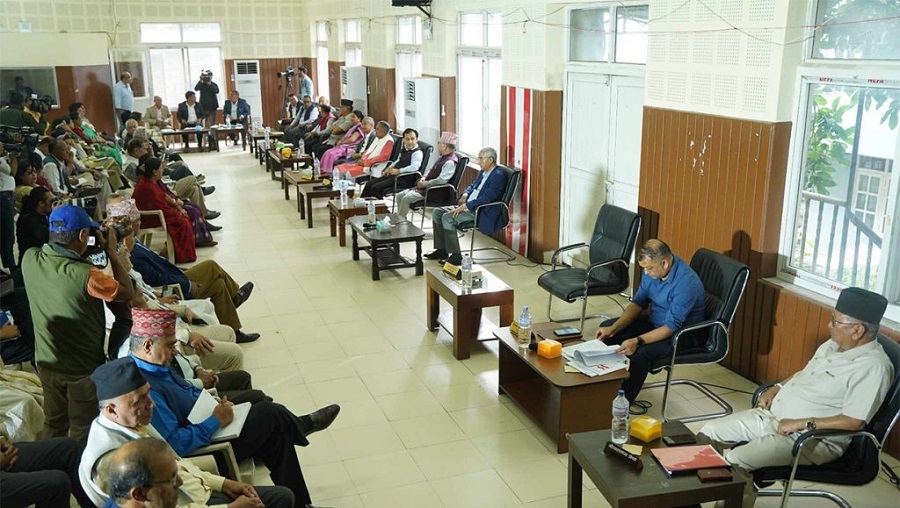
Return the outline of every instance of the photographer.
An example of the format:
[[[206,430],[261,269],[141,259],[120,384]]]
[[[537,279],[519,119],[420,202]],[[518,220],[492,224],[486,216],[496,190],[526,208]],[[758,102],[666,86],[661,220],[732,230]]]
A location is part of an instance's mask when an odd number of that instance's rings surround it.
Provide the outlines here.
[[[23,200],[22,210],[16,222],[16,233],[19,252],[19,263],[21,263],[26,251],[31,248],[40,248],[49,241],[49,215],[58,202],[52,192],[42,187],[35,187]]]
[[[21,94],[15,91],[11,91],[9,95],[10,100],[10,104],[8,108],[0,111],[0,125],[10,127],[20,128],[27,127],[39,133],[44,133],[47,129],[47,122],[43,118],[39,121],[29,112],[25,110],[25,104],[26,98]]]
[[[0,143],[0,259],[3,265],[10,273],[14,271],[16,266],[13,250],[15,240],[13,231],[14,227],[15,203],[14,192],[16,185],[15,180],[18,170],[18,158],[7,155],[4,144]]]
[[[217,94],[219,93],[219,88],[217,84],[212,81],[212,72],[208,70],[201,71],[199,82],[195,85],[194,90],[200,93],[199,102],[202,108],[207,114],[204,120],[204,127],[209,128],[215,123],[217,110],[219,106]]]
[[[47,126],[44,131],[38,131],[37,134],[45,136],[50,129],[49,124],[46,120],[45,116],[50,110],[52,100],[51,100],[49,96],[39,97],[35,94],[30,96],[26,97],[25,108],[24,110],[31,115],[39,125],[45,125]]]

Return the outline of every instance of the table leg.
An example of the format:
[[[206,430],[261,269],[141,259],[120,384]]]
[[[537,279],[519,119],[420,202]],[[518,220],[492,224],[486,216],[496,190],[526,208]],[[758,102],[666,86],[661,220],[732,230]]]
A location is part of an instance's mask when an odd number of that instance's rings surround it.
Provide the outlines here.
[[[568,505],[567,503],[568,508],[580,508],[582,505],[582,498],[583,494],[582,487],[582,468],[572,454],[569,454],[568,481]]]
[[[428,329],[432,331],[437,330],[439,326],[438,319],[440,311],[440,298],[438,294],[430,285],[430,279],[429,284],[426,288],[426,324]]]
[[[356,229],[351,229],[352,233],[352,259],[357,262],[359,259],[358,233],[357,233]]]
[[[743,503],[743,493],[744,489],[743,488],[739,489],[732,489],[735,490],[724,497],[724,508],[740,508]],[[752,482],[752,478],[747,480]]]
[[[302,220],[306,218],[306,208],[304,205],[304,201],[302,197],[301,196],[299,187],[299,185],[297,189],[298,195],[297,199],[298,201],[298,210],[300,214],[301,220]]]
[[[242,151],[245,151],[247,148],[247,142],[246,135],[247,133],[246,128],[241,132],[242,147]]]
[[[335,237],[337,233],[337,223],[338,219],[336,215],[332,213],[329,213],[329,217],[330,235],[331,237]]]
[[[297,193],[297,204],[298,214],[301,210],[301,205],[302,203],[300,190],[300,186],[299,184],[295,184],[296,189]]]
[[[418,239],[415,243],[416,243],[416,259],[415,261],[416,275],[419,276],[423,275],[424,269],[422,258],[422,240]]]
[[[313,228],[313,217],[312,202],[312,198],[309,194],[306,197],[306,207],[308,212],[307,216],[307,220],[308,228]]]
[[[343,248],[346,244],[346,220],[342,220],[339,216],[336,220],[338,221],[339,233],[339,245]]]
[[[463,360],[470,357],[471,344],[477,339],[482,313],[482,308],[468,308],[460,301],[454,310],[453,315],[453,341],[454,357],[459,360]]]
[[[374,242],[370,242],[371,255],[372,261],[372,269],[371,267],[372,275],[372,280],[376,281],[380,280],[380,273],[378,265],[377,249],[379,248],[379,245]]]
[[[514,318],[514,307],[512,302],[508,303],[500,306],[499,326],[503,327],[511,325]]]

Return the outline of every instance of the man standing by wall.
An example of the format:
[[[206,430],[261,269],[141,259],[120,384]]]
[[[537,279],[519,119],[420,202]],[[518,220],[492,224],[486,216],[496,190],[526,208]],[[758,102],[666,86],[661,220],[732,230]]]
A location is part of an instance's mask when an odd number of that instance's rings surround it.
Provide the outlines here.
[[[45,438],[71,436],[81,443],[85,441],[91,422],[98,412],[95,389],[89,377],[93,370],[104,362],[105,316],[103,301],[129,302],[133,296],[133,285],[116,252],[117,239],[113,228],[109,229],[108,244],[96,222],[91,221],[84,209],[70,205],[57,207],[50,215],[50,242],[39,249],[31,249],[23,256],[22,269],[34,326],[36,348],[35,357],[44,392]],[[114,275],[108,275],[82,258],[89,246],[94,244],[105,251]]]
[[[114,106],[119,124],[119,130],[124,127],[125,122],[130,118],[131,113],[134,109],[134,94],[131,87],[132,77],[129,72],[124,72],[120,76],[120,80],[114,86]]]
[[[212,71],[206,70],[201,73],[200,78],[195,86],[194,90],[200,93],[199,102],[201,107],[207,116],[203,119],[203,123],[206,128],[209,128],[216,123],[216,116],[219,105],[218,100],[219,87],[216,83],[212,81]]]
[[[313,92],[313,83],[311,79],[308,75],[308,69],[304,66],[300,66],[298,70],[300,84],[299,87],[299,97],[303,98],[304,96],[314,97]]]

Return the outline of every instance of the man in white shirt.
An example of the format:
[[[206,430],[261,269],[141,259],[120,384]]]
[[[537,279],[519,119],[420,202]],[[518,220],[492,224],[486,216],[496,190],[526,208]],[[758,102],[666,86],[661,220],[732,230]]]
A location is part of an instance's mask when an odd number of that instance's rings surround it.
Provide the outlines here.
[[[124,72],[120,76],[120,80],[114,86],[114,106],[117,116],[117,118],[120,122],[119,127],[121,129],[129,118],[134,108],[134,94],[130,85],[133,79],[129,72]]]
[[[189,90],[185,95],[186,100],[178,105],[177,116],[182,129],[189,129],[201,125],[201,121],[206,117],[206,113],[202,107],[197,101],[195,92]],[[202,148],[203,143],[202,134],[197,132],[198,147]],[[183,142],[187,147],[188,139],[188,135],[183,133],[182,138]]]

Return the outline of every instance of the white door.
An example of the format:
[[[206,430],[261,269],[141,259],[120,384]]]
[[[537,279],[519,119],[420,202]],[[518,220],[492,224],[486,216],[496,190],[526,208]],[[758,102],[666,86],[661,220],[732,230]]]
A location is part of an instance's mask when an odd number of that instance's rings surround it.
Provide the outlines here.
[[[642,78],[615,76],[611,76],[610,83],[609,154],[606,187],[606,202],[637,213],[642,128],[643,100],[644,90]]]

